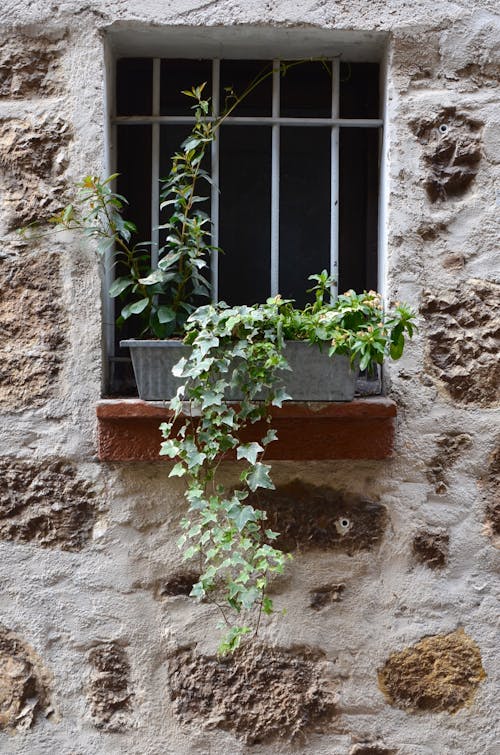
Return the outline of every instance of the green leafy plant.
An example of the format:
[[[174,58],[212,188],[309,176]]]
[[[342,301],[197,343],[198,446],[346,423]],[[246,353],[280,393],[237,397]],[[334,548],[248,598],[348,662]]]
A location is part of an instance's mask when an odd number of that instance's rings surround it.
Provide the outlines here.
[[[80,183],[75,201],[51,219],[56,227],[78,231],[96,240],[101,253],[112,246],[118,273],[109,293],[123,301],[118,325],[132,317],[139,317],[143,336],[165,337],[181,334],[192,351],[174,367],[174,374],[185,382],[171,403],[173,418],[160,427],[164,438],[160,453],[175,461],[169,475],[185,478],[188,509],[179,543],[185,558],[198,560],[200,576],[191,593],[195,597],[216,603],[226,631],[220,646],[221,653],[235,650],[246,635],[257,632],[263,615],[275,611],[268,589],[270,577],[283,572],[288,557],[274,545],[279,534],[266,527],[266,512],[249,504],[249,495],[274,487],[265,458],[266,448],[278,437],[270,425],[272,410],[288,399],[282,378],[289,366],[286,359],[286,340],[301,340],[315,345],[330,355],[347,354],[353,364],[364,370],[388,357],[400,358],[407,338],[413,335],[413,313],[403,304],[384,311],[380,295],[373,291],[357,294],[350,290],[333,301],[331,295],[335,283],[326,271],[310,276],[314,300],[303,309],[295,308],[293,302],[277,296],[260,305],[231,307],[224,304],[196,306],[197,302],[210,294],[206,274],[208,256],[212,250],[209,217],[201,208],[207,198],[200,194],[199,184],[211,184],[211,178],[202,167],[203,159],[222,122],[249,93],[272,73],[272,69],[261,72],[240,96],[229,90],[224,114],[210,119],[210,100],[203,97],[204,84],[183,93],[194,100],[195,127],[173,158],[170,174],[161,184],[161,209],[167,213],[165,246],[160,249],[158,267],[151,270],[149,244],[133,242],[137,227],[122,217],[127,200],[111,189],[116,174],[104,180],[89,175]],[[238,485],[228,490],[219,480],[220,463],[230,457],[242,465]],[[250,442],[242,442],[242,435],[264,422],[265,432]],[[280,67],[283,74],[299,61]],[[236,393],[241,397],[236,404],[228,398]]]
[[[270,425],[272,407],[280,407],[288,397],[283,385],[283,373],[289,368],[286,358],[286,339],[302,340],[327,349],[330,355],[348,354],[352,361],[367,366],[372,362],[381,363],[386,356],[401,356],[405,336],[413,334],[413,314],[405,305],[398,305],[391,311],[383,311],[380,295],[374,292],[359,294],[349,291],[334,302],[324,303],[333,282],[327,273],[311,276],[316,301],[301,310],[294,308],[293,302],[276,297],[262,305],[230,307],[224,304],[201,306],[187,320],[185,342],[193,347],[189,357],[181,359],[172,371],[185,382],[171,402],[174,418],[160,427],[164,438],[160,453],[176,461],[169,475],[185,478],[189,515],[182,523],[183,533],[179,541],[186,559],[197,559],[201,576],[190,594],[195,597],[215,602],[221,613],[227,632],[220,646],[220,652],[234,651],[245,635],[258,630],[262,613],[269,614],[275,609],[268,591],[269,577],[284,570],[287,556],[272,544],[278,535],[266,527],[266,512],[249,504],[248,497],[260,489],[272,489],[271,466],[264,461],[266,449],[277,437]],[[220,464],[226,458],[234,458],[243,466],[237,487],[228,490],[217,481]],[[267,429],[264,435],[250,442],[241,442],[242,433],[263,420]],[[238,624],[233,618],[235,612],[249,620]],[[236,393],[242,396],[237,404],[227,399]]]
[[[195,120],[192,130],[172,159],[169,175],[160,181],[160,211],[167,214],[167,220],[158,227],[166,232],[165,244],[158,250],[158,265],[153,269],[151,265],[150,241],[135,241],[137,226],[123,217],[128,202],[124,196],[114,192],[112,186],[118,174],[114,174],[103,180],[93,175],[86,176],[78,185],[73,201],[50,219],[51,224],[63,230],[77,231],[97,241],[98,251],[102,254],[111,248],[116,277],[109,290],[110,296],[119,299],[122,305],[117,322],[119,328],[131,317],[140,321],[140,337],[167,338],[171,336],[182,337],[186,319],[199,303],[210,298],[210,284],[207,276],[209,255],[215,249],[211,244],[211,219],[203,208],[209,199],[202,189],[212,184],[212,178],[202,166],[205,155],[223,122],[246,97],[273,73],[273,65],[266,65],[240,94],[228,86],[225,90],[225,102],[221,115],[211,116],[211,98],[204,96],[205,82],[182,93],[193,101],[192,108]],[[280,62],[280,75],[284,76],[289,69],[308,61]]]
[[[201,182],[211,183],[210,175],[202,168],[203,158],[219,124],[207,120],[211,101],[203,98],[204,84],[183,93],[194,100],[195,125],[179,151],[173,156],[169,176],[161,182],[160,209],[169,211],[168,221],[159,227],[167,232],[165,245],[159,250],[157,269],[151,269],[150,242],[133,243],[132,239],[137,232],[135,224],[123,219],[127,199],[111,189],[117,173],[102,181],[94,176],[88,176],[80,183],[74,201],[51,219],[50,223],[67,230],[75,230],[98,241],[98,251],[102,253],[112,246],[114,264],[118,273],[108,293],[124,302],[117,323],[119,327],[132,316],[138,317],[141,323],[141,335],[162,338],[182,334],[185,321],[200,299],[209,299],[210,286],[206,276],[209,255],[213,248],[211,244],[210,218],[200,207],[208,198],[197,193]]]

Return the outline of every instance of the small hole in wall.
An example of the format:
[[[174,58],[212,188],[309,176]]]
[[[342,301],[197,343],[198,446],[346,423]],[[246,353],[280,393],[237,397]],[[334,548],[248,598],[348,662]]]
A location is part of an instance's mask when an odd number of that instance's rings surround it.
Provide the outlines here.
[[[351,520],[347,517],[340,517],[336,520],[335,525],[337,532],[341,535],[345,535],[352,528],[352,524]]]
[[[448,125],[444,123],[443,123],[439,125],[438,130],[441,135],[445,135],[448,133],[449,129]]]

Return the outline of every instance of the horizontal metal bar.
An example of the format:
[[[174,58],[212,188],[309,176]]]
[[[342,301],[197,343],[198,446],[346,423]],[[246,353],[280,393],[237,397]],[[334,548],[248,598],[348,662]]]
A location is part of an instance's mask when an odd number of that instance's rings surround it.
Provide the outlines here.
[[[343,127],[378,128],[383,126],[383,119],[358,119],[306,118],[262,117],[229,117],[224,120],[224,125],[259,125],[270,126],[274,125],[287,126],[328,127],[336,126]],[[196,120],[191,116],[118,116],[111,121],[118,125],[138,125],[159,123],[163,125],[194,124]],[[212,121],[212,118],[207,118],[206,121]]]

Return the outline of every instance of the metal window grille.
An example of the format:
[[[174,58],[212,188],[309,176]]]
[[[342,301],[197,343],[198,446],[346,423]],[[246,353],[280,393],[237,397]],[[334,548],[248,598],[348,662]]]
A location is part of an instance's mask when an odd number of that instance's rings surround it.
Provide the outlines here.
[[[280,247],[280,144],[282,129],[290,126],[305,129],[330,128],[330,218],[329,253],[330,273],[338,280],[339,270],[339,208],[341,200],[339,193],[339,145],[340,129],[381,129],[383,122],[381,118],[362,118],[340,117],[340,63],[336,57],[328,61],[331,68],[331,111],[329,117],[285,117],[281,116],[280,99],[281,80],[279,60],[273,61],[272,85],[272,105],[271,116],[251,116],[231,115],[225,121],[224,127],[253,126],[266,126],[271,129],[270,232],[270,292],[272,296],[279,293]],[[152,93],[150,114],[140,115],[116,115],[116,104],[111,117],[112,137],[116,144],[116,130],[121,126],[148,126],[151,130],[151,183],[150,222],[151,260],[153,268],[157,263],[160,240],[159,229],[160,155],[160,129],[164,126],[188,126],[194,123],[194,117],[187,115],[161,115],[161,58],[153,58],[152,63]],[[219,185],[220,151],[220,139],[214,139],[211,148],[211,171],[213,182],[211,197],[212,242],[217,248],[220,238]],[[111,363],[127,359],[117,354],[115,335],[111,324],[114,320],[114,302],[108,296],[105,300],[105,317],[109,327],[107,331],[107,350]],[[221,61],[215,58],[211,63],[212,91],[212,115],[215,119],[220,113],[221,103],[220,98]],[[217,302],[219,296],[219,265],[215,251],[211,266],[212,299]]]

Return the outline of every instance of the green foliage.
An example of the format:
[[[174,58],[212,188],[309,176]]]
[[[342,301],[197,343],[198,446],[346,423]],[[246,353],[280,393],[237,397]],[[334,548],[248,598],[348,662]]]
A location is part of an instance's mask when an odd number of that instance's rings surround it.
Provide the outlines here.
[[[330,354],[346,353],[366,366],[371,361],[380,362],[399,346],[401,337],[412,332],[412,312],[400,305],[390,312],[383,312],[380,296],[374,292],[357,295],[351,290],[329,305],[323,303],[332,282],[324,271],[318,276],[312,276],[316,301],[302,310],[295,309],[292,302],[277,297],[269,299],[264,305],[228,307],[224,303],[199,307],[187,320],[185,342],[192,346],[190,356],[179,361],[172,371],[185,382],[170,404],[176,415],[171,422],[162,424],[163,441],[160,453],[177,461],[169,474],[185,478],[189,512],[182,524],[183,533],[179,541],[185,559],[197,559],[201,575],[191,594],[199,599],[211,600],[217,604],[230,631],[219,646],[222,653],[234,650],[251,628],[246,624],[234,624],[230,611],[248,618],[253,615],[254,632],[258,629],[261,613],[273,613],[273,604],[268,592],[269,575],[283,572],[287,556],[271,544],[278,534],[266,528],[266,513],[248,504],[249,493],[274,487],[264,456],[267,446],[277,438],[272,427],[258,440],[241,442],[243,431],[262,420],[269,422],[271,409],[289,398],[283,389],[282,372],[287,369],[285,339],[300,339],[328,347]],[[235,457],[242,466],[237,488],[228,490],[217,481],[221,460]],[[237,404],[228,400],[231,395],[241,396]],[[181,420],[181,428],[173,430],[175,420]]]
[[[102,181],[94,176],[88,176],[80,183],[74,201],[50,220],[53,224],[63,229],[76,230],[98,241],[98,251],[102,253],[109,248],[114,249],[114,265],[124,273],[115,279],[109,290],[110,295],[122,301],[121,313],[117,321],[118,327],[131,317],[139,317],[141,324],[141,335],[162,338],[175,334],[182,334],[185,321],[200,299],[209,297],[209,284],[205,276],[208,267],[207,260],[212,249],[209,217],[200,207],[208,198],[197,194],[200,183],[211,184],[211,178],[201,166],[218,124],[207,120],[211,102],[203,97],[204,84],[183,93],[194,99],[195,124],[190,134],[173,158],[169,176],[161,182],[161,202],[160,209],[169,213],[167,222],[159,227],[167,231],[166,243],[159,251],[158,269],[151,269],[150,242],[132,244],[132,238],[136,231],[135,225],[122,217],[127,200],[112,191],[111,186],[117,173]]]
[[[285,397],[276,374],[287,366],[282,353],[282,341],[274,327],[265,332],[279,310],[279,305],[273,299],[265,305],[252,307],[203,306],[188,318],[186,341],[193,346],[189,359],[182,359],[174,369],[174,373],[186,381],[171,404],[177,417],[184,416],[184,423],[176,433],[171,422],[161,428],[166,440],[162,443],[161,454],[178,459],[170,474],[183,476],[187,482],[186,497],[189,503],[189,515],[182,525],[184,531],[178,544],[185,549],[184,557],[198,559],[202,576],[191,592],[196,598],[213,600],[218,604],[229,632],[220,645],[221,653],[234,650],[251,627],[234,625],[229,616],[230,610],[247,615],[256,608],[258,622],[261,612],[271,613],[274,607],[266,589],[269,575],[283,572],[287,556],[269,543],[276,535],[265,527],[266,514],[245,502],[250,492],[274,487],[269,475],[270,467],[263,462],[266,446],[276,438],[272,431],[258,441],[242,443],[239,438],[244,429],[269,416],[271,405],[280,406]],[[218,483],[218,468],[223,459],[235,455],[242,465],[239,486],[228,491]],[[184,400],[201,407],[201,417],[192,417],[183,414]],[[239,393],[243,397],[238,404],[228,402],[226,395]]]
[[[112,249],[114,254],[113,261],[118,273],[108,293],[121,301],[121,311],[117,321],[118,328],[129,318],[138,318],[141,325],[140,336],[166,339],[173,335],[182,336],[186,319],[200,302],[209,299],[210,285],[207,279],[208,259],[213,248],[211,244],[211,218],[202,208],[209,198],[200,192],[200,187],[212,184],[211,176],[202,168],[204,157],[222,123],[243,100],[266,79],[273,75],[273,66],[266,65],[241,93],[237,93],[230,87],[225,89],[224,111],[216,118],[210,117],[210,98],[204,98],[205,83],[182,93],[192,99],[195,122],[191,132],[173,157],[169,176],[160,182],[160,210],[167,214],[167,219],[159,228],[166,231],[166,243],[158,252],[158,268],[151,268],[150,242],[132,243],[137,230],[133,222],[124,220],[123,213],[128,200],[111,190],[118,173],[102,180],[95,176],[86,176],[77,188],[73,202],[51,218],[51,223],[61,229],[74,230],[97,240],[99,253]],[[280,63],[280,75],[284,76],[289,69],[307,61]]]
[[[279,535],[266,526],[266,513],[248,504],[249,494],[274,487],[265,458],[267,446],[278,438],[270,425],[271,409],[288,399],[281,376],[288,369],[285,340],[304,340],[328,351],[329,355],[346,354],[362,369],[402,355],[406,336],[412,337],[414,314],[404,305],[398,304],[391,310],[384,310],[380,295],[372,291],[357,294],[351,290],[332,300],[335,283],[325,270],[310,277],[314,301],[301,310],[277,295],[262,305],[229,307],[223,303],[195,308],[198,301],[208,298],[207,260],[211,250],[210,218],[201,208],[208,199],[199,192],[199,185],[212,183],[201,163],[220,125],[235,107],[273,71],[271,67],[257,76],[241,95],[226,91],[226,110],[218,119],[209,119],[210,101],[203,97],[204,84],[183,93],[194,100],[195,124],[190,134],[173,158],[170,174],[161,184],[161,209],[169,217],[161,227],[166,233],[166,244],[159,251],[158,269],[151,269],[148,243],[131,243],[137,228],[122,217],[127,199],[111,190],[116,174],[104,180],[88,175],[79,185],[75,200],[50,221],[59,228],[75,230],[98,241],[98,250],[114,249],[114,263],[120,272],[109,291],[123,303],[118,325],[132,317],[140,318],[143,336],[165,338],[173,334],[185,334],[185,342],[193,347],[189,357],[180,360],[173,372],[185,382],[171,402],[174,418],[160,427],[164,440],[159,453],[175,461],[169,476],[185,478],[188,509],[179,540],[185,559],[197,559],[201,575],[190,595],[214,602],[220,610],[227,632],[220,645],[220,653],[233,652],[251,631],[257,632],[262,615],[275,611],[267,589],[270,576],[283,572],[288,556],[271,544]],[[222,460],[235,457],[241,467],[238,486],[229,490],[219,483],[218,474]],[[239,440],[245,432],[262,420],[267,430],[263,436],[247,443]],[[281,65],[280,75],[303,60]],[[228,399],[234,394],[241,396],[237,404]]]

